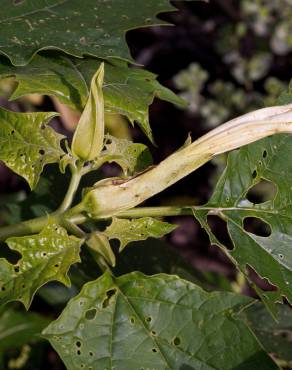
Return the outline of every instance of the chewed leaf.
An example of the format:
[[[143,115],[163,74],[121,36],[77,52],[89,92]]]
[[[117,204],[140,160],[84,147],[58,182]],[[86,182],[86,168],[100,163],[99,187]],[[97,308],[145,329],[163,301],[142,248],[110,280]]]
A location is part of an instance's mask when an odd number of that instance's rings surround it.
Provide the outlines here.
[[[0,304],[15,300],[19,300],[28,308],[35,293],[41,286],[50,281],[55,280],[59,281],[66,285],[70,285],[70,281],[67,275],[70,266],[75,263],[80,261],[79,254],[82,241],[74,236],[68,236],[66,230],[54,223],[49,223],[47,227],[40,233],[35,235],[20,237],[11,237],[6,241],[11,250],[21,253],[21,259],[14,265],[10,263],[4,258],[0,258]]]
[[[247,146],[229,155],[227,166],[218,183],[210,200],[203,210],[197,210],[194,215],[208,231],[212,239],[212,233],[208,226],[206,219],[209,212],[216,212],[226,220],[229,232],[235,249],[226,251],[238,265],[245,274],[247,265],[251,266],[261,277],[266,278],[278,289],[270,295],[274,301],[281,300],[281,296],[286,296],[292,303],[292,251],[291,247],[292,229],[291,191],[292,183],[292,166],[288,158],[292,157],[292,135],[278,135]],[[276,194],[270,186],[271,198],[263,202],[254,200],[255,204],[249,198],[250,190],[263,180],[275,186],[277,190]],[[213,242],[217,243],[214,235]]]
[[[178,277],[161,274],[149,277],[137,272],[115,278],[108,272],[97,280],[84,285],[79,295],[71,300],[59,318],[48,326],[43,333],[59,354],[68,370],[85,369],[112,369],[119,370],[150,369],[161,370],[170,369],[233,370],[238,369],[259,370],[259,363],[262,370],[274,370],[278,368],[260,346],[256,339],[244,322],[238,319],[238,313],[251,303],[253,299],[231,293],[207,293],[197,286]]]
[[[253,305],[243,312],[249,326],[254,332],[268,353],[272,353],[279,359],[291,363],[292,359],[292,354],[291,350],[292,342],[292,308],[288,305],[278,304],[277,307],[278,313],[277,320],[274,320],[267,311],[264,305],[260,303]]]
[[[80,59],[50,52],[43,52],[39,55],[36,55],[28,65],[23,67],[16,67],[10,64],[6,58],[0,56],[0,79],[9,76],[15,76],[18,85],[11,98],[15,99],[27,94],[35,93],[55,96],[62,102],[77,110],[82,111],[86,103],[89,93],[90,85],[93,75],[100,66],[102,60],[93,58]],[[177,105],[185,105],[185,102],[170,90],[160,84],[156,79],[156,75],[150,72],[136,68],[129,68],[127,63],[120,61],[105,62],[105,78],[103,86],[103,90],[105,107],[105,112],[110,113],[116,113],[124,115],[132,122],[137,122],[149,138],[152,139],[148,111],[150,105],[155,97],[165,100]],[[44,85],[44,77],[46,82]]]
[[[126,139],[119,139],[107,134],[105,146],[105,151],[103,151],[100,159],[105,162],[116,162],[122,169],[125,175],[132,175],[139,172],[144,170],[152,164],[152,158],[150,150],[144,144],[134,143]]]
[[[126,245],[133,241],[144,240],[150,237],[158,238],[163,236],[168,233],[172,232],[178,226],[169,223],[160,221],[156,219],[149,217],[142,217],[144,218],[132,219],[131,220],[123,219],[113,218],[112,224],[105,229],[104,234],[110,239],[118,239],[120,242],[120,252],[124,249]]]
[[[105,5],[104,0],[87,0],[83,2],[79,0],[56,0],[20,1],[2,0],[0,20],[1,26],[0,45],[0,53],[8,56],[14,65],[26,65],[39,50],[50,49],[64,50],[68,54],[81,57],[85,54],[92,55],[102,58],[115,57],[131,60],[125,38],[126,31],[135,28],[165,23],[154,16],[161,12],[174,10],[168,0],[136,0],[134,7],[132,0],[107,0]]]
[[[60,142],[63,136],[55,132],[51,127],[47,126],[47,122],[58,113],[47,112],[33,113],[16,113],[0,108],[0,159],[12,170],[26,179],[32,189],[36,186],[44,166],[49,163],[58,162],[64,153],[60,146]]]

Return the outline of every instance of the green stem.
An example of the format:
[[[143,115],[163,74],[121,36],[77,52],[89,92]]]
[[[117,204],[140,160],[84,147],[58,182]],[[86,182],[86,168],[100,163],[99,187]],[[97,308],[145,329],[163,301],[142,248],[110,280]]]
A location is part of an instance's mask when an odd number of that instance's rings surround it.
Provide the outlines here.
[[[72,166],[71,169],[72,175],[68,189],[63,201],[61,205],[58,210],[59,214],[67,210],[71,205],[74,199],[74,197],[78,188],[81,178],[83,175],[82,168],[76,168]]]
[[[46,225],[48,222],[48,217],[55,220],[53,221],[59,222],[59,214],[55,213],[53,213],[48,216],[39,217],[34,219],[28,220],[14,225],[10,225],[6,226],[0,228],[0,241],[4,241],[8,238],[12,236],[21,236],[33,234],[40,232]]]
[[[49,215],[21,222],[19,224],[0,227],[0,241],[4,241],[11,236],[20,236],[32,234],[40,232],[47,224],[49,217],[59,224],[63,225],[76,235],[83,236],[82,230],[74,228],[73,231],[73,225],[81,224],[89,220],[89,217],[79,212],[83,209],[77,205],[71,209],[63,213],[55,212]],[[193,210],[206,210],[214,213],[220,215],[220,211],[224,209],[214,209],[209,207],[199,206],[186,206],[182,207],[176,206],[167,206],[163,207],[140,207],[121,212],[115,217],[124,218],[157,217],[172,216],[193,215]]]
[[[157,217],[172,216],[193,215],[193,210],[191,210],[198,207],[192,206],[181,207],[175,206],[165,206],[163,207],[140,207],[121,212],[120,213],[116,215],[116,217],[121,218],[129,218],[152,217]]]
[[[67,219],[63,219],[62,222],[61,226],[65,227],[68,232],[73,235],[74,235],[79,238],[84,239],[86,238],[86,233],[73,222],[72,221]]]

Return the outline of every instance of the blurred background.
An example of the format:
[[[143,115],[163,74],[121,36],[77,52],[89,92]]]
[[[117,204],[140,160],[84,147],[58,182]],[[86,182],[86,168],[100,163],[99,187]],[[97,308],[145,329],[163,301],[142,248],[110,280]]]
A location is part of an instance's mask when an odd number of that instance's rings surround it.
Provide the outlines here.
[[[150,147],[155,163],[160,162],[183,144],[189,133],[194,140],[223,122],[249,111],[274,104],[281,93],[288,90],[292,67],[292,0],[210,0],[209,4],[202,2],[172,1],[179,11],[160,15],[162,19],[172,22],[176,27],[161,26],[134,30],[127,33],[127,40],[134,59],[146,69],[157,74],[161,84],[173,90],[188,102],[186,109],[180,109],[166,102],[156,99],[150,108],[150,121],[157,147],[150,144],[138,127],[132,128],[121,116],[107,116],[107,129],[114,135],[144,143]],[[118,271],[137,269],[150,273],[163,271],[180,274],[194,281],[198,279],[208,286],[255,295],[224,254],[215,246],[209,247],[208,237],[192,216],[167,218],[169,222],[177,223],[179,227],[159,245],[152,241],[137,250],[131,247],[132,263],[117,267]],[[53,169],[49,169],[33,196],[38,201],[26,203],[29,190],[24,181],[1,164],[0,169],[0,219],[2,223],[15,222],[26,213],[36,215],[44,211],[44,207],[55,207],[63,193],[51,195],[50,199],[42,198],[51,181],[58,185]],[[146,205],[203,205],[209,198],[216,183],[226,164],[226,156],[222,155],[159,195],[148,201]],[[53,124],[58,131],[71,137],[79,116],[52,98],[34,95],[11,102],[7,101],[15,86],[12,79],[0,80],[0,105],[13,111],[56,110],[62,114],[62,119],[54,119]],[[13,351],[5,360],[6,369],[64,369],[54,350],[46,348],[38,353],[39,362],[30,363],[25,351],[38,351],[37,346],[33,349],[23,346],[17,356]],[[61,290],[62,299],[58,302],[58,294],[48,287],[43,288],[33,304],[34,311],[51,312],[50,305],[55,302],[56,316],[65,302],[75,291],[65,291],[58,285],[53,285]],[[224,223],[214,216],[207,221],[218,238],[232,248]],[[263,183],[252,196],[259,199],[275,190]],[[118,175],[118,169],[113,165],[105,165],[102,170],[102,176]],[[265,280],[261,280],[250,270],[251,277],[263,288],[272,289]],[[21,367],[11,360],[16,358],[26,358]],[[82,285],[80,278],[75,278],[73,270],[72,275],[75,286]],[[88,265],[83,270],[85,280],[90,273]],[[251,229],[258,225],[248,225]],[[149,262],[147,268],[145,260]]]

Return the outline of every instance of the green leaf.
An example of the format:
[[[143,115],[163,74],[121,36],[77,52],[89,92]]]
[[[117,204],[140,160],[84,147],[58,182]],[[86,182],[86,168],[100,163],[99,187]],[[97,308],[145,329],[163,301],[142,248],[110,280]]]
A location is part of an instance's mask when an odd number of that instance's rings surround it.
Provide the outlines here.
[[[66,56],[50,52],[44,52],[34,57],[30,64],[24,67],[15,67],[10,64],[6,58],[0,58],[0,78],[11,76],[15,76],[18,85],[12,96],[12,100],[27,94],[36,93],[56,96],[62,102],[77,110],[82,111],[86,103],[88,97],[90,84],[92,77],[101,64],[100,60],[92,58],[80,59]],[[171,91],[159,84],[156,79],[156,75],[144,70],[136,68],[129,68],[126,63],[114,61],[115,63],[105,62],[105,78],[103,89],[105,107],[105,111],[109,113],[118,113],[127,116],[131,123],[137,121],[141,128],[150,139],[152,138],[149,124],[148,109],[149,105],[153,102],[154,97],[158,97],[162,99],[178,105],[185,105],[185,102]]]
[[[178,275],[179,277],[192,282],[208,291],[221,290],[232,291],[232,290],[229,280],[221,274],[215,272],[205,271],[203,272],[198,270],[193,266],[193,262],[191,259],[187,260],[180,255],[177,250],[165,241],[160,239],[149,238],[145,241],[132,242],[132,248],[126,248],[123,253],[118,256],[116,268],[114,270],[114,275],[121,275],[135,271],[139,271],[147,275],[152,275],[160,273],[164,273]],[[85,267],[88,272],[87,265]]]
[[[119,139],[109,135],[106,135],[105,150],[101,154],[100,160],[104,162],[115,162],[121,167],[123,171],[125,176],[132,175],[142,171],[149,167],[152,163],[152,158],[150,150],[143,144],[138,143],[134,143],[126,139]]]
[[[287,91],[283,91],[277,99],[277,104],[282,105],[290,104],[292,101],[292,80],[291,80],[288,87]]]
[[[34,313],[25,312],[24,310],[17,310],[10,307],[5,306],[0,309],[0,353],[4,353],[9,349],[18,348],[25,344],[30,343],[34,343],[38,341],[43,340],[40,335],[43,329],[49,324],[50,320],[38,314]]]
[[[130,0],[107,0],[105,5],[104,0],[88,0],[84,3],[77,0],[39,0],[35,2],[31,0],[12,2],[8,0],[3,0],[1,4],[1,11],[0,22],[2,31],[0,37],[0,52],[9,57],[14,65],[26,65],[36,52],[46,49],[57,49],[78,57],[82,57],[86,54],[104,58],[115,57],[131,60],[125,40],[125,32],[130,29],[166,23],[155,18],[156,13],[175,10],[167,0],[138,0],[134,3]]]
[[[11,264],[5,259],[0,258],[0,304],[15,300],[19,300],[28,308],[35,293],[41,286],[50,281],[55,280],[59,281],[66,285],[70,285],[70,281],[67,275],[67,273],[71,265],[80,261],[79,254],[82,241],[74,236],[68,236],[66,230],[59,226],[50,222],[46,228],[40,233],[35,235],[20,237],[10,237],[6,242],[11,249],[20,253],[22,257],[15,265]]]
[[[160,221],[156,219],[149,217],[142,217],[144,218],[132,219],[131,220],[123,219],[113,218],[111,225],[106,228],[104,234],[110,239],[117,239],[120,241],[120,245],[119,250],[122,251],[126,245],[133,241],[145,240],[149,237],[153,237],[157,238],[161,237],[166,234],[171,232],[178,226],[169,223]]]
[[[194,215],[209,234],[211,241],[216,244],[221,245],[208,226],[207,219],[207,214],[216,214],[226,220],[229,232],[234,245],[234,250],[224,250],[245,274],[247,265],[249,265],[262,277],[266,278],[279,289],[275,292],[270,292],[270,298],[274,301],[281,300],[281,296],[286,296],[292,303],[292,251],[291,247],[292,227],[291,191],[292,185],[292,166],[289,160],[292,154],[292,136],[283,134],[264,139],[258,142],[244,147],[237,151],[231,153],[228,158],[228,164],[217,185],[211,198],[203,209],[195,211]],[[252,203],[248,198],[247,193],[262,180],[267,180],[276,186],[277,192],[275,196],[265,202]],[[268,236],[260,236],[256,233],[248,231],[244,225],[244,221],[247,217],[251,217],[253,221],[257,221],[261,227],[272,233]],[[265,293],[267,300],[269,294]]]
[[[269,370],[278,368],[265,353],[244,322],[237,319],[237,314],[253,301],[249,298],[229,293],[208,293],[191,283],[172,276],[162,274],[149,277],[137,272],[115,278],[108,272],[97,280],[86,284],[78,296],[71,300],[59,318],[48,326],[43,333],[60,355],[68,370],[73,370],[85,368],[126,370],[133,369],[153,369],[158,370],[173,369],[230,370],[239,369],[258,370],[260,365],[262,369]]]
[[[95,159],[99,156],[104,144],[104,102],[102,89],[104,77],[104,64],[102,63],[97,71],[92,78],[90,91],[88,99],[79,121],[73,137],[72,146],[72,152],[78,157],[85,161],[90,161]]]
[[[277,321],[273,320],[263,305],[259,303],[248,308],[243,314],[246,318],[248,324],[255,333],[267,352],[272,353],[279,359],[292,363],[292,309],[287,305],[279,304],[277,305],[278,313]]]
[[[16,113],[0,108],[0,159],[12,170],[26,179],[32,189],[36,186],[44,166],[49,163],[58,162],[64,153],[60,146],[60,140],[64,137],[56,132],[51,128],[47,126],[47,122],[53,117],[58,114],[50,112],[28,113]]]

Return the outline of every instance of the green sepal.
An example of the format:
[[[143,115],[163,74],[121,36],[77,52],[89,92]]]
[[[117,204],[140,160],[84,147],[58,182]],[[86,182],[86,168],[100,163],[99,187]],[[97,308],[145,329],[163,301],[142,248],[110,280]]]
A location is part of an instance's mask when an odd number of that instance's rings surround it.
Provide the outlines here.
[[[102,88],[104,77],[104,64],[102,63],[92,79],[90,91],[88,99],[79,121],[73,137],[72,146],[72,153],[84,161],[90,161],[96,159],[99,155],[103,147],[104,141],[104,101]]]
[[[102,257],[106,262],[109,266],[115,267],[116,263],[116,259],[108,239],[106,235],[105,235],[101,232],[92,232],[90,236],[86,243],[97,255]]]

